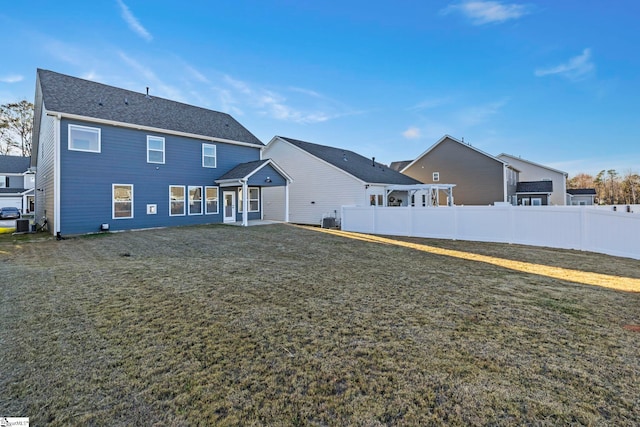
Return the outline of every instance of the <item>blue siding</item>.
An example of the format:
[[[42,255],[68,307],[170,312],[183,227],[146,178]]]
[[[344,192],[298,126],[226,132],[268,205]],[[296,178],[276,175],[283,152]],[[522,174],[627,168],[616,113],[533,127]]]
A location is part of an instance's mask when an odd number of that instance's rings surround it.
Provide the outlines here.
[[[267,165],[250,177],[248,182],[249,186],[284,186],[286,182],[284,178],[270,165]],[[271,181],[270,183],[264,182],[268,177]]]
[[[119,230],[222,222],[222,188],[219,197],[220,208],[218,214],[204,215],[169,216],[169,185],[185,186],[188,194],[188,186],[215,186],[214,181],[240,163],[259,160],[260,150],[255,148],[168,135],[112,126],[99,125],[63,119],[61,125],[61,234],[79,234],[98,231],[101,223],[110,223],[110,230]],[[101,153],[92,153],[68,150],[68,127],[69,123],[101,128]],[[132,184],[134,188],[134,219],[112,219],[112,184]],[[147,135],[165,137],[165,164],[147,163]],[[217,168],[202,168],[202,143],[216,144]],[[147,204],[157,204],[157,215],[146,214]],[[251,217],[260,217],[260,213],[252,213]]]

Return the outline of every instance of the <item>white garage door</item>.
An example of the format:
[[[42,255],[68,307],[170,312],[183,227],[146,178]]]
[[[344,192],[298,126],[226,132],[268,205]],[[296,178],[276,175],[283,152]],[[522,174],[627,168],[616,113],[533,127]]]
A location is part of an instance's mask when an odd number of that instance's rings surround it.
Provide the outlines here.
[[[20,197],[0,197],[0,207],[15,207],[22,211],[22,198]]]

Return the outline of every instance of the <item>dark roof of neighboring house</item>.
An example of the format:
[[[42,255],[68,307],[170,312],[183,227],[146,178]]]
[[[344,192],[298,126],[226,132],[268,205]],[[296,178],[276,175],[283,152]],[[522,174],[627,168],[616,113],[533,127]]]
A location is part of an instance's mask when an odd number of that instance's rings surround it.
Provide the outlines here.
[[[412,160],[407,160],[403,161],[397,161],[391,162],[389,167],[394,170],[399,172],[412,162]]]
[[[567,193],[573,195],[596,195],[596,190],[594,189],[566,189]]]
[[[43,99],[46,110],[55,112],[156,128],[259,145],[264,145],[260,140],[228,114],[169,100],[155,96],[115,87],[38,68],[37,76],[42,92]]]
[[[227,180],[240,179],[244,178],[265,163],[269,162],[269,159],[260,160],[244,163],[238,165],[232,169],[216,180],[217,181]]]
[[[24,173],[29,169],[30,165],[30,157],[0,155],[0,174],[7,173]]]
[[[552,181],[546,180],[541,181],[517,182],[516,193],[551,193],[553,190],[553,186]]]
[[[7,188],[0,188],[0,194],[20,194],[26,191],[26,189],[22,188],[16,188],[11,187]]]
[[[375,162],[371,158],[367,158],[351,151],[307,142],[285,137],[278,137],[300,148],[318,158],[334,166],[367,183],[393,184],[400,185],[409,185],[420,184],[420,182],[408,176],[402,174],[382,164]]]

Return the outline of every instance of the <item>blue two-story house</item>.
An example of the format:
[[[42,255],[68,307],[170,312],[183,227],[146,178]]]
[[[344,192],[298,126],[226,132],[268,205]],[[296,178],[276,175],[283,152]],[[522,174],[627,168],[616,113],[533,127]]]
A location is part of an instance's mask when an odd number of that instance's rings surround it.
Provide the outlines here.
[[[157,97],[143,92],[136,92],[45,70],[37,69],[33,141],[31,165],[36,172],[35,197],[36,220],[41,227],[45,223],[51,233],[57,235],[80,234],[109,230],[124,230],[240,221],[246,226],[249,220],[262,218],[262,188],[273,186],[287,186],[291,178],[271,160],[261,158],[263,143],[230,115]]]

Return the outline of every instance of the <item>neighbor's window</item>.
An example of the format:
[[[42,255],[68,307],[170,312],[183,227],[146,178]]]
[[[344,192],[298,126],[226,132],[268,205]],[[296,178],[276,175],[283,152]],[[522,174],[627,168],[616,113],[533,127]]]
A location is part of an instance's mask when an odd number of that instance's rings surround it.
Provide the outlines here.
[[[165,164],[165,139],[162,137],[151,136],[147,136],[147,163],[154,163]]]
[[[249,196],[248,202],[249,206],[248,212],[258,212],[260,204],[259,196],[260,190],[259,188],[248,188]],[[238,212],[243,212],[243,197],[242,190],[240,187],[238,190]]]
[[[101,153],[101,130],[98,128],[94,128],[69,124],[68,149],[70,150]]]
[[[440,180],[439,172],[433,172],[433,173],[432,177],[434,182],[436,182]]]
[[[216,146],[211,144],[202,144],[202,166],[209,168],[216,168]]]
[[[112,215],[113,219],[133,218],[133,185],[127,184],[112,184],[112,198],[113,202]]]
[[[190,186],[188,187],[189,194],[189,215],[202,215],[202,187]]]
[[[218,187],[205,187],[205,214],[218,214]]]
[[[185,186],[169,186],[170,206],[170,216],[174,216],[185,215]]]
[[[0,176],[0,188],[8,188],[9,186],[9,180],[7,176]]]

